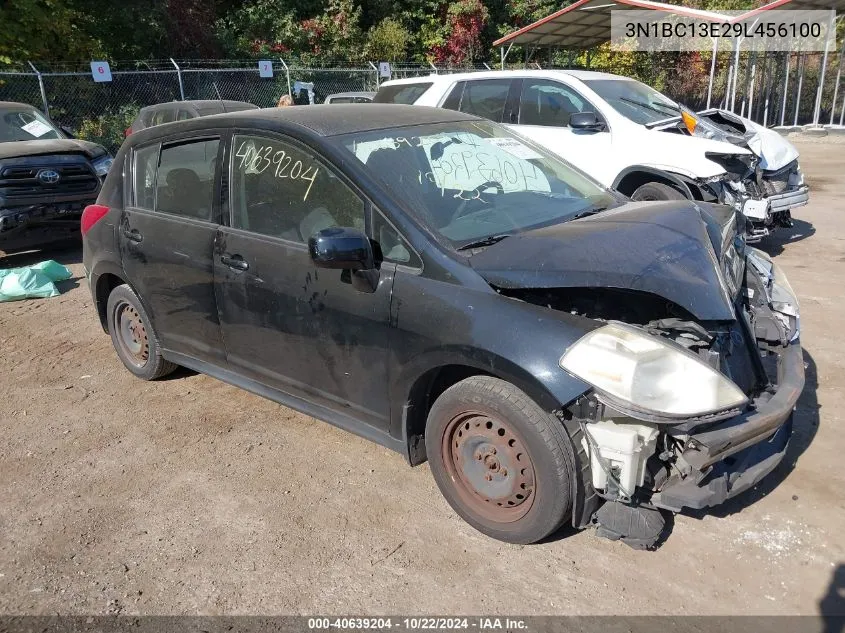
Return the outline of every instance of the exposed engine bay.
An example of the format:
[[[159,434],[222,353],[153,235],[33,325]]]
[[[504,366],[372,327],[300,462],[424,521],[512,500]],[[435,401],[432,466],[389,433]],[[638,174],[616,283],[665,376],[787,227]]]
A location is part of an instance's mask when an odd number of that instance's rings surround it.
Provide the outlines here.
[[[749,247],[742,279],[735,296],[736,321],[698,321],[682,308],[657,296],[616,289],[550,289],[507,291],[509,295],[542,306],[609,323],[623,321],[688,352],[731,380],[747,396],[747,406],[681,420],[669,421],[617,407],[613,398],[595,389],[572,404],[567,414],[582,427],[580,453],[590,465],[591,480],[587,482],[604,502],[590,518],[601,536],[622,540],[635,548],[651,548],[659,539],[666,523],[661,512],[715,505],[749,487],[742,474],[755,468],[752,478],[762,476],[755,463],[739,474],[730,449],[723,455],[713,450],[708,459],[696,461],[701,436],[719,437],[713,430],[721,424],[735,425],[751,412],[762,409],[779,389],[779,370],[784,352],[799,339],[798,306],[790,287],[767,255]],[[780,424],[754,438],[757,443],[779,434]],[[688,489],[693,493],[688,499],[671,491]]]

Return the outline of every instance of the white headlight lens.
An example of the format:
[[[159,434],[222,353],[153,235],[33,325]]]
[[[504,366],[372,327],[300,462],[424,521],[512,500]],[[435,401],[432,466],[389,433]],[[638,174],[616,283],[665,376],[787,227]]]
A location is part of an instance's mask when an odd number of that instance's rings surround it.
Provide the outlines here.
[[[616,399],[630,403],[636,408],[671,417],[696,416],[737,407],[747,402],[747,398],[734,383],[690,353],[679,349],[651,335],[621,324],[608,324],[587,334],[576,342],[560,359],[561,367]]]
[[[94,160],[93,166],[95,171],[98,176],[105,176],[108,172],[114,161],[111,156],[106,156],[95,161]]]

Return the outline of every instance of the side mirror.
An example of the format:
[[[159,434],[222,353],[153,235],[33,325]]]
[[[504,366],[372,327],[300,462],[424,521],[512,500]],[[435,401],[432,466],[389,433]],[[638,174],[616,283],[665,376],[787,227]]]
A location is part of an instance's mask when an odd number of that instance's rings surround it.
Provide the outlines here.
[[[597,115],[593,112],[586,111],[586,112],[573,113],[570,117],[569,125],[573,130],[592,131],[600,131],[604,129],[604,124],[598,119]]]
[[[331,269],[366,270],[375,268],[373,250],[368,237],[358,229],[334,227],[321,230],[309,238],[309,254],[317,267]]]
[[[64,126],[60,126],[61,131],[69,138],[72,139],[76,138],[76,137],[73,131],[69,128],[63,125]]]
[[[362,292],[373,293],[378,285],[379,272],[376,266],[372,244],[367,236],[359,230],[352,228],[335,227],[321,230],[309,238],[308,246],[311,259],[318,268],[344,270],[341,280],[352,284],[354,288]]]

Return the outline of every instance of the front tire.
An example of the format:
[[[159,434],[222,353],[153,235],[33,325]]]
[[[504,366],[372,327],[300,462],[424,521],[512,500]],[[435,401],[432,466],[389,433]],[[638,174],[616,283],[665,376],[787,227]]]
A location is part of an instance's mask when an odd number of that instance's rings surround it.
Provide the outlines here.
[[[573,472],[567,457],[570,453],[569,438],[561,423],[542,409],[522,391],[508,382],[487,376],[476,376],[465,379],[449,388],[436,400],[429,414],[425,433],[426,449],[432,473],[441,492],[453,509],[467,522],[481,532],[501,541],[523,544],[534,543],[556,531],[570,515]]]
[[[683,200],[687,198],[681,192],[669,185],[658,182],[648,182],[637,188],[631,196],[631,199],[635,201],[654,201]]]
[[[119,358],[130,372],[144,380],[154,380],[172,373],[177,366],[163,358],[156,334],[139,298],[129,285],[123,284],[111,290],[107,303],[107,325],[114,346]]]

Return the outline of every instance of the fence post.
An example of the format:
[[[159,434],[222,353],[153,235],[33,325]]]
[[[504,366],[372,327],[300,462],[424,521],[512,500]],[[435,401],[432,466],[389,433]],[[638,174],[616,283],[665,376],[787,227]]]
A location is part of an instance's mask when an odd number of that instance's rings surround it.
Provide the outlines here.
[[[176,68],[179,86],[180,92],[181,101],[185,101],[184,87],[180,68],[173,58],[169,58],[174,67]]]
[[[368,63],[373,70],[375,74],[375,81],[376,89],[378,90],[380,86],[380,74],[379,69],[373,62],[369,61]]]
[[[279,59],[285,70],[288,89],[288,95],[292,97],[292,90],[290,76],[290,71],[288,66],[281,56]]]
[[[48,119],[50,117],[49,105],[44,84],[42,75],[38,69],[31,62],[27,62],[32,69],[36,74],[39,85],[41,95],[44,108],[44,112]]]
[[[434,71],[434,74],[439,74],[439,70],[435,64],[431,62],[429,62],[429,64]]]

